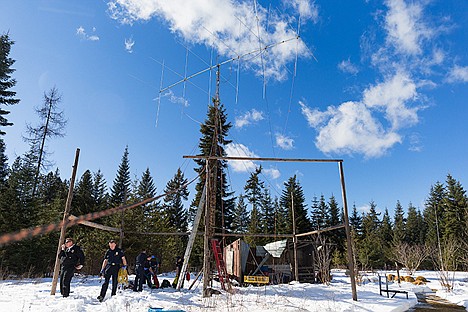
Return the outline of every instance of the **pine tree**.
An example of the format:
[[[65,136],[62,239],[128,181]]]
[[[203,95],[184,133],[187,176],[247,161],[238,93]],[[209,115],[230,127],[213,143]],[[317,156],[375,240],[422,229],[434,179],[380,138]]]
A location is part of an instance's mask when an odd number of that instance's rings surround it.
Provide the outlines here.
[[[380,213],[377,213],[376,209],[376,205],[374,201],[371,201],[369,205],[369,211],[365,216],[363,219],[363,234],[366,235],[369,233],[377,231],[381,224],[379,219]]]
[[[238,196],[237,203],[233,213],[233,222],[232,226],[235,233],[247,233],[249,222],[250,224],[249,215],[249,214],[247,210],[247,206],[245,202],[245,196],[242,194]]]
[[[318,220],[317,219],[318,229],[325,229],[330,223],[329,207],[327,205],[325,198],[323,194],[321,194],[318,206],[318,210],[316,213]]]
[[[334,196],[332,195],[329,200],[328,205],[329,211],[328,216],[329,214],[329,218],[327,221],[327,226],[333,226],[341,224],[340,215],[340,210],[337,202]]]
[[[2,138],[0,136],[0,190],[5,185],[8,175],[8,158],[5,153],[5,144]]]
[[[1,106],[5,105],[6,106],[18,104],[20,100],[15,98],[16,92],[9,90],[16,85],[16,80],[10,76],[16,70],[11,67],[15,62],[9,55],[11,51],[11,46],[15,43],[10,38],[8,33],[7,33],[0,36],[0,135],[4,135],[6,134],[2,127],[13,126],[13,123],[9,122],[6,117],[10,112],[6,110]]]
[[[34,177],[34,167],[31,167],[26,155],[24,158],[19,157],[13,162],[7,182],[7,187],[3,189],[0,195],[0,228],[3,233],[15,232],[22,229],[39,225],[38,220],[39,212],[37,208],[37,203],[33,200],[32,193],[32,189]],[[37,239],[32,239],[28,240],[24,240],[14,244],[8,245],[0,249],[0,257],[2,260],[2,266],[7,267],[12,274],[21,274],[28,270],[40,270],[43,268],[34,269],[35,265],[35,259],[41,252],[38,248]]]
[[[416,208],[410,202],[408,209],[406,227],[405,235],[406,239],[406,242],[411,245],[418,245],[424,243],[422,240],[421,233],[421,224],[420,219],[421,219]]]
[[[111,188],[110,201],[111,206],[114,207],[124,206],[129,199],[133,200],[132,195],[130,172],[128,146],[126,146],[115,178],[114,179],[113,184]],[[135,224],[133,224],[135,220],[132,216],[133,212],[123,211],[122,212],[114,214],[109,217],[103,218],[103,223],[109,222],[114,227],[120,228],[125,233],[127,228],[135,230]],[[126,252],[131,252],[127,247]]]
[[[188,226],[187,210],[184,206],[183,202],[187,200],[189,195],[189,190],[185,187],[188,181],[179,167],[174,176],[165,186],[164,193],[168,194],[164,198],[162,208],[165,226],[168,232],[187,232]],[[188,239],[186,236],[170,236],[165,239],[164,246],[160,246],[163,258],[169,258],[174,255],[179,255],[184,253]]]
[[[166,231],[167,227],[163,216],[162,205],[159,201],[154,201],[141,206],[140,210],[142,214],[143,223],[141,226],[141,230],[144,231],[154,232],[155,230],[160,231]],[[139,202],[144,200],[155,196],[157,189],[154,184],[154,180],[148,167],[143,173],[140,181],[137,187],[136,192],[136,200]]]
[[[386,208],[383,216],[380,228],[380,231],[381,237],[384,243],[387,250],[390,248],[391,244],[393,241],[393,234],[391,221],[389,213],[387,208]]]
[[[329,217],[327,221],[327,227],[330,227],[338,225],[342,223],[340,216],[340,209],[334,195],[332,195],[329,200],[328,205],[327,203]],[[341,229],[337,229],[339,230],[335,230],[327,232],[325,236],[328,237],[330,242],[336,246],[336,250],[340,258],[345,249],[345,232]]]
[[[466,227],[466,216],[468,209],[468,203],[465,191],[460,182],[456,180],[448,173],[446,180],[446,195],[443,201],[445,209],[445,212],[443,217],[444,227],[444,238],[448,240],[458,241],[459,242],[466,241],[467,237]]]
[[[117,174],[114,180],[113,185],[111,189],[111,204],[116,207],[126,203],[128,197],[131,189],[130,188],[131,183],[130,174],[129,158],[128,145],[125,149],[120,163]]]
[[[259,212],[256,207],[253,207],[251,211],[250,217],[250,221],[248,229],[248,233],[253,234],[260,234],[261,232],[260,227],[261,221]],[[257,237],[252,236],[248,236],[247,238],[246,236],[246,242],[251,245],[255,246],[260,244],[261,239]]]
[[[350,225],[357,236],[360,236],[362,233],[362,216],[359,215],[355,204],[353,204],[352,214],[351,215],[349,219],[349,221]]]
[[[199,143],[200,154],[204,156],[227,156],[224,147],[232,142],[226,138],[231,127],[231,123],[227,122],[227,118],[223,105],[209,105],[207,117],[200,129],[202,136]],[[233,210],[235,205],[235,198],[232,192],[228,192],[228,185],[225,171],[227,170],[227,162],[224,160],[217,160],[216,188],[215,228],[229,233],[232,229]],[[195,161],[199,167],[194,170],[200,175],[199,181],[195,187],[196,193],[190,207],[190,222],[196,214],[206,179],[206,159],[199,159]],[[218,100],[213,98],[213,103]]]
[[[92,195],[95,202],[96,209],[97,211],[101,211],[107,208],[108,203],[109,199],[109,195],[107,194],[107,190],[106,181],[101,171],[99,169],[97,172],[93,174],[93,186]]]
[[[302,188],[300,184],[296,179],[296,175],[289,178],[287,182],[283,183],[285,187],[280,198],[280,205],[286,208],[288,212],[289,226],[289,234],[293,233],[293,220],[292,211],[294,208],[294,213],[296,229],[297,234],[311,231],[312,227],[311,223],[307,215],[307,210],[304,196]]]
[[[317,230],[320,229],[320,224],[321,220],[319,208],[319,201],[317,197],[318,196],[314,196],[312,200],[311,210],[311,214],[310,218],[312,227],[313,230]]]
[[[399,200],[398,202],[397,200],[396,206],[394,212],[394,216],[393,237],[393,245],[395,246],[405,241],[405,223],[404,212],[402,207]]]
[[[442,237],[442,219],[445,211],[444,204],[444,200],[446,192],[445,188],[443,184],[438,181],[435,185],[431,186],[429,197],[425,202],[424,217],[425,226],[427,229],[426,240],[429,245],[435,247],[437,243]]]
[[[358,257],[360,262],[365,269],[369,269],[382,267],[384,263],[384,257],[382,257],[384,252],[383,243],[379,231],[378,231],[381,223],[379,219],[379,214],[376,210],[376,204],[371,200],[369,211],[363,218],[363,231],[362,238],[359,242],[357,246],[358,252]]]
[[[73,198],[71,212],[77,216],[97,211],[95,201],[93,197],[93,192],[94,184],[92,175],[90,171],[86,170],[81,177],[76,186]]]
[[[244,189],[246,197],[251,206],[251,210],[255,208],[258,212],[259,211],[262,200],[263,195],[264,185],[263,181],[260,181],[259,176],[261,173],[263,167],[259,166],[254,173],[251,173],[249,178],[246,182]]]
[[[164,193],[169,194],[164,197],[164,205],[165,217],[170,228],[176,231],[181,232],[186,232],[188,227],[187,212],[183,205],[183,201],[188,199],[189,192],[185,186],[188,181],[184,176],[180,168],[177,171],[177,172],[173,178],[167,184]]]
[[[263,193],[260,205],[261,217],[261,229],[263,234],[274,234],[275,230],[275,210],[274,203],[271,196],[269,189],[264,188]],[[264,243],[268,243],[269,239],[267,237],[261,241]]]
[[[286,206],[282,206],[279,201],[278,197],[275,197],[274,201],[275,213],[275,234],[291,234],[290,231],[290,226],[289,213]]]

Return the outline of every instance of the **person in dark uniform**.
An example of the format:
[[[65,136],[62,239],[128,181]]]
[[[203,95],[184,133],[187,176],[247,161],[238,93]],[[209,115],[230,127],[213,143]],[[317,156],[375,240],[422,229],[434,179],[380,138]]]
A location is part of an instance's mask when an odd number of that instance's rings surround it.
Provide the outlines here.
[[[60,281],[60,291],[63,297],[68,297],[70,292],[70,284],[75,271],[75,270],[79,270],[83,267],[84,263],[84,254],[79,246],[74,244],[73,238],[66,238],[65,243],[61,246],[61,250],[59,254],[60,264],[61,262]]]
[[[100,276],[104,276],[105,280],[101,288],[100,296],[99,294],[98,299],[101,303],[102,302],[106,294],[111,276],[112,278],[112,289],[111,296],[117,295],[116,294],[118,283],[118,272],[121,266],[126,270],[127,262],[123,250],[117,247],[115,240],[109,240],[109,248],[105,254],[101,269]]]
[[[143,250],[136,258],[136,262],[135,269],[136,275],[133,292],[134,291],[142,291],[143,287],[143,284],[145,280],[146,279],[144,270],[145,266],[145,264],[147,261],[148,255],[146,254],[146,250]]]
[[[172,284],[173,288],[176,288],[178,283],[178,281],[180,277],[183,264],[184,260],[184,258],[180,256],[177,256],[176,259],[175,263],[176,269],[176,275],[175,279],[174,279]],[[183,281],[182,284],[183,286]]]
[[[152,254],[150,262],[150,266],[153,272],[153,282],[154,288],[159,288],[159,281],[157,277],[158,271],[159,273],[160,262],[159,258]]]
[[[149,288],[153,288],[152,279],[154,272],[151,266],[151,255],[148,255],[144,264],[144,278]]]
[[[160,265],[160,261],[158,257],[154,255],[151,255],[150,265],[153,271],[153,273],[157,275],[159,272]]]

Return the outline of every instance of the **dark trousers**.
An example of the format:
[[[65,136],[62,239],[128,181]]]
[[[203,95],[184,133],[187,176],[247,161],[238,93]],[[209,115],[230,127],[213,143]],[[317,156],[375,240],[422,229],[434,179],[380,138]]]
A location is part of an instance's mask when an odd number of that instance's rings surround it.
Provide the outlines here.
[[[152,279],[152,275],[153,276],[149,270],[146,270],[144,273],[144,279],[146,280],[146,284],[147,284],[149,288],[152,288],[153,287],[151,279]]]
[[[111,294],[112,296],[116,295],[116,293],[118,285],[118,276],[119,266],[117,265],[112,265],[105,270],[104,277],[105,279],[103,284],[101,288],[100,296],[103,298],[105,297],[108,287],[111,276],[112,278],[112,290]]]
[[[72,267],[63,267],[61,268],[60,279],[60,291],[63,297],[68,297],[70,292],[70,284],[75,271],[75,266],[70,266]]]
[[[136,268],[136,275],[134,287],[134,291],[142,291],[144,281],[145,281],[144,269],[143,266],[139,265],[137,265]]]

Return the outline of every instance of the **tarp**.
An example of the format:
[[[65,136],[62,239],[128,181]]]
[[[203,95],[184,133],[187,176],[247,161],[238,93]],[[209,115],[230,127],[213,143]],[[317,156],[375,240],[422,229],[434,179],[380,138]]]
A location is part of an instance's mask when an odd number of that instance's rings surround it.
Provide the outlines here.
[[[287,246],[287,240],[280,240],[282,241],[277,241],[270,243],[267,244],[263,246],[265,250],[269,253],[274,257],[277,258],[281,257],[282,253],[283,253]]]

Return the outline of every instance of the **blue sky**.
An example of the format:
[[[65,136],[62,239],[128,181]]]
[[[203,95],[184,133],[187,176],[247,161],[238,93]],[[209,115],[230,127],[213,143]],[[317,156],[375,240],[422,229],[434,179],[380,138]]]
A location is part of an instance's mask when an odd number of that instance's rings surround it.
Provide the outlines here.
[[[48,148],[63,178],[70,178],[76,147],[81,149],[78,177],[87,169],[95,172],[100,169],[111,186],[124,150],[128,144],[132,178],[139,177],[148,166],[160,193],[180,166],[188,179],[194,178],[193,163],[182,156],[198,154],[199,126],[205,118],[208,104],[215,91],[215,71],[201,72],[211,65],[238,58],[221,66],[220,96],[232,125],[229,137],[234,142],[226,148],[230,156],[245,155],[262,157],[343,159],[348,200],[348,205],[364,209],[372,199],[380,210],[394,208],[398,199],[406,209],[410,202],[421,209],[432,185],[438,181],[444,182],[448,172],[466,187],[468,178],[465,156],[467,152],[468,45],[467,24],[468,2],[455,0],[319,1],[234,1],[220,0],[164,1],[160,0],[72,1],[1,1],[0,32],[8,32],[15,42],[10,55],[15,61],[16,93],[21,102],[11,109],[10,119],[15,125],[7,129],[5,140],[10,163],[29,148],[22,140],[26,123],[38,123],[33,108],[41,103],[43,93],[56,86],[63,97],[61,105],[68,119],[67,136],[49,141]],[[337,164],[281,163],[264,162],[264,177],[274,196],[279,195],[284,181],[296,173],[301,183],[309,205],[314,195],[329,197],[333,194],[341,201]],[[228,179],[238,195],[245,181],[258,163],[230,163]],[[185,77],[193,76],[188,82],[167,88]]]

